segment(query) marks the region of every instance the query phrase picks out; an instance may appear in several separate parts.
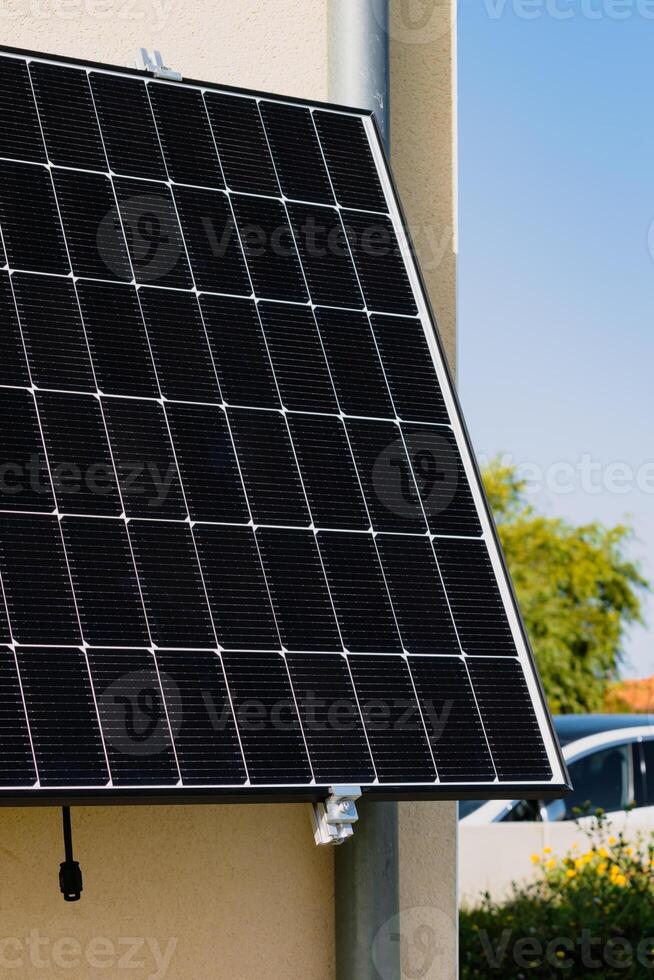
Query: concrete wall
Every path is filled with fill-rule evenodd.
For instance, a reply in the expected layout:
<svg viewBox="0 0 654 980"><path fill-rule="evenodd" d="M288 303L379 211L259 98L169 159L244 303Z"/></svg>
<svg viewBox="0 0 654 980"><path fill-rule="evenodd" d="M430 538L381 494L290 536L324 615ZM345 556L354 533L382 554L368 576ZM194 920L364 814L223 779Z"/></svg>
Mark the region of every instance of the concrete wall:
<svg viewBox="0 0 654 980"><path fill-rule="evenodd" d="M455 369L456 347L456 79L456 5L454 0L442 0L418 5L391 0L391 131L392 163L404 207L451 367ZM457 816L455 803L400 803L400 894L404 976L419 976L428 980L446 980L457 975L457 883L456 876Z"/></svg>
<svg viewBox="0 0 654 980"><path fill-rule="evenodd" d="M60 811L47 809L1 810L0 967L20 976L108 977L249 980L332 980L334 969L333 854L313 846L307 806L245 806L161 808L85 808L73 810L77 855L85 871L86 891L79 905L65 905L55 881L61 854ZM327 0L25 0L2 4L0 31L3 44L117 64L130 64L139 46L161 47L168 63L188 76L317 99L327 99ZM455 260L453 240L453 0L424 4L427 16L415 22L414 5L406 0L392 0L393 140L395 169L451 359L455 349ZM401 886L404 975L445 980L455 976L455 805L422 803L401 805Z"/></svg>
<svg viewBox="0 0 654 980"><path fill-rule="evenodd" d="M531 857L536 854L542 857L545 848L551 848L553 857L561 858L573 849L577 857L592 847L593 819L583 819L579 827L575 821L552 822L501 823L482 825L463 825L460 830L459 883L461 899L469 905L476 905L484 892L489 892L493 898L500 900L508 896L513 882L523 883L533 879L536 873ZM654 829L654 806L614 815L608 819L606 833L616 837L621 833L630 841L636 843L639 835L650 835Z"/></svg>

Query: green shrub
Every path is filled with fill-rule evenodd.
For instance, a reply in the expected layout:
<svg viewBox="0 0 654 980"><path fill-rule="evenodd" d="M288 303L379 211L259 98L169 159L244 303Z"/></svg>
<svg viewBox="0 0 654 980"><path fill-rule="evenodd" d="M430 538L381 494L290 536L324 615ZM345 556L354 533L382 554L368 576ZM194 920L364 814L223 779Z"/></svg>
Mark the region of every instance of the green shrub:
<svg viewBox="0 0 654 980"><path fill-rule="evenodd" d="M654 835L648 839L641 836L630 844L621 833L617 838L609 836L602 811L597 811L588 835L590 847L585 853L576 848L561 858L549 852L531 857L538 870L536 880L524 885L514 885L508 900L496 903L487 894L477 906L464 906L461 911L460 930L461 979L466 980L494 977L510 980L559 977L580 978L654 978Z"/></svg>

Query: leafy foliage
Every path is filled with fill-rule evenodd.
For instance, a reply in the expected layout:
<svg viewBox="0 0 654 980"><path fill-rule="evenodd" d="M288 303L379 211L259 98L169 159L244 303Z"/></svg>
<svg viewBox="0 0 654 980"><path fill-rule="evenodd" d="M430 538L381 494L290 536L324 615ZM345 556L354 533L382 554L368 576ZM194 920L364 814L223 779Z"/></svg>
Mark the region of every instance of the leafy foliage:
<svg viewBox="0 0 654 980"><path fill-rule="evenodd" d="M641 620L641 592L649 586L635 563L627 559L625 552L633 531L623 523L610 528L596 522L576 527L562 519L539 514L527 503L524 482L519 479L514 468L502 465L497 459L485 470L484 480L527 629L530 637L551 708L556 714L602 711L606 692L618 676L625 628Z"/></svg>
<svg viewBox="0 0 654 980"><path fill-rule="evenodd" d="M598 811L590 829L591 847L584 854L575 849L561 859L547 851L531 858L538 870L536 881L522 886L514 885L511 896L504 903L496 903L486 894L478 907L463 907L460 917L461 980L500 977L504 980L559 977L608 979L613 977L638 978L651 975L654 970L654 838L639 838L631 846L622 834L617 838L609 837L602 811Z"/></svg>

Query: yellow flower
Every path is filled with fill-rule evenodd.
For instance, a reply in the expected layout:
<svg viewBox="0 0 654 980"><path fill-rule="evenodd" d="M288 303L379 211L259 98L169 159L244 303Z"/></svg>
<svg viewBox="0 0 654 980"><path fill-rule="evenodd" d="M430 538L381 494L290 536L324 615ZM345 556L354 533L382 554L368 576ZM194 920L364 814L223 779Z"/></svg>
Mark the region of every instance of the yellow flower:
<svg viewBox="0 0 654 980"><path fill-rule="evenodd" d="M617 842L615 837L612 836L608 838L608 843L610 846L614 846Z"/></svg>
<svg viewBox="0 0 654 980"><path fill-rule="evenodd" d="M550 847L545 847L543 851L543 854L546 855L550 855L552 852L552 848Z"/></svg>
<svg viewBox="0 0 654 980"><path fill-rule="evenodd" d="M536 865L540 863L540 856L537 854L532 854L531 857L531 862L535 865Z"/></svg>
<svg viewBox="0 0 654 980"><path fill-rule="evenodd" d="M631 847L629 847L625 849L625 854L630 857L634 855L634 849Z"/></svg>
<svg viewBox="0 0 654 980"><path fill-rule="evenodd" d="M603 858L607 858L609 857L609 853L606 848L602 847L600 847L598 852L601 857Z"/></svg>
<svg viewBox="0 0 654 980"><path fill-rule="evenodd" d="M602 861L597 867L597 875L602 876L607 872L608 865L606 861Z"/></svg>
<svg viewBox="0 0 654 980"><path fill-rule="evenodd" d="M545 867L549 870L551 870L555 868L557 863L555 859L550 859L545 863Z"/></svg>
<svg viewBox="0 0 654 980"><path fill-rule="evenodd" d="M585 862L583 858L576 858L574 862L576 868L579 869L583 867Z"/></svg>
<svg viewBox="0 0 654 980"><path fill-rule="evenodd" d="M566 874L568 878L572 879L572 878L576 877L577 873L577 871L573 869L568 869Z"/></svg>

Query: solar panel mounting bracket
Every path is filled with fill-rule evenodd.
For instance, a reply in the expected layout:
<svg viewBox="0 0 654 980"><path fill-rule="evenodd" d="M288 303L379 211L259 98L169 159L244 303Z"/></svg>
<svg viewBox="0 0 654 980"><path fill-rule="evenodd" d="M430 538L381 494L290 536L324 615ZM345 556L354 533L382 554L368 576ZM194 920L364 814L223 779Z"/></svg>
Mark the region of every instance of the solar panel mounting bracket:
<svg viewBox="0 0 654 980"><path fill-rule="evenodd" d="M138 69L150 72L157 78L175 81L183 81L182 74L167 67L164 62L161 52L155 49L152 56L146 48L140 48L139 53L136 59L136 66Z"/></svg>
<svg viewBox="0 0 654 980"><path fill-rule="evenodd" d="M359 819L355 803L361 796L361 790L360 786L342 785L329 787L330 793L324 802L313 804L312 815L314 830L314 838L317 845L339 845L349 838L353 836L353 824Z"/></svg>

